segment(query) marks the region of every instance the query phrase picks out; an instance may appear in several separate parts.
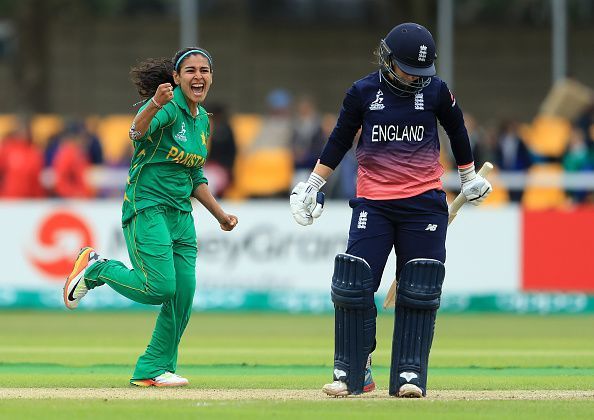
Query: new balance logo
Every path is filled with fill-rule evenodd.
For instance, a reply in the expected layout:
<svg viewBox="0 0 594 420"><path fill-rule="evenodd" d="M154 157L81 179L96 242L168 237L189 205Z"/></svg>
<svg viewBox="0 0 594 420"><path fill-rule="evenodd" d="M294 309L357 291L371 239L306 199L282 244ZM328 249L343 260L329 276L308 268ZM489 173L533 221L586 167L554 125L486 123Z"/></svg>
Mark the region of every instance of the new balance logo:
<svg viewBox="0 0 594 420"><path fill-rule="evenodd" d="M367 217L368 213L364 211L361 211L359 217L357 227L359 229L366 229Z"/></svg>
<svg viewBox="0 0 594 420"><path fill-rule="evenodd" d="M424 110L424 100L423 93L418 93L416 94L415 95L414 102L415 110Z"/></svg>
<svg viewBox="0 0 594 420"><path fill-rule="evenodd" d="M369 109L370 110L380 110L385 108L385 106L383 103L383 92L379 89L376 95L376 99L370 104Z"/></svg>
<svg viewBox="0 0 594 420"><path fill-rule="evenodd" d="M419 51L418 57L418 61L426 62L427 50L427 46L423 45L421 45Z"/></svg>
<svg viewBox="0 0 594 420"><path fill-rule="evenodd" d="M401 372L399 376L406 380L408 382L409 382L413 379L418 378L418 376L416 373L412 372Z"/></svg>
<svg viewBox="0 0 594 420"><path fill-rule="evenodd" d="M425 230L426 231L436 231L436 230L438 226L437 224L428 224Z"/></svg>

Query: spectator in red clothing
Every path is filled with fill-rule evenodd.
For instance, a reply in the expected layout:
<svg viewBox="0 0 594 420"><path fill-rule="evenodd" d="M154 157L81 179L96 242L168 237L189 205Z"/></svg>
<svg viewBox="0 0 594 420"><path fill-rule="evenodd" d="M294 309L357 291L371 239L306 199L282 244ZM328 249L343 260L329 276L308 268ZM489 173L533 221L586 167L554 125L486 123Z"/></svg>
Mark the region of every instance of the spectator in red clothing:
<svg viewBox="0 0 594 420"><path fill-rule="evenodd" d="M54 172L55 180L54 192L57 197L64 198L89 198L93 197L95 193L87 179L90 166L89 159L84 147L84 139L80 132L70 132L65 135L59 145L52 166Z"/></svg>
<svg viewBox="0 0 594 420"><path fill-rule="evenodd" d="M40 198L46 195L41 183L40 177L43 166L43 156L41 152L31 141L25 130L23 129L14 132L6 136L0 144L0 198L20 199L29 198Z"/></svg>

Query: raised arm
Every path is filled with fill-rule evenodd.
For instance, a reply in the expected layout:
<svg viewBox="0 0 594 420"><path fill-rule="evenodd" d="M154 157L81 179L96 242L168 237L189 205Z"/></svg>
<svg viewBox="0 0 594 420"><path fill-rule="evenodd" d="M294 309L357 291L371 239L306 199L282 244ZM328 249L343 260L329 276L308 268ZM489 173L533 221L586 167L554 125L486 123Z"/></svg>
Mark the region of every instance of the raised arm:
<svg viewBox="0 0 594 420"><path fill-rule="evenodd" d="M130 140L139 140L145 136L147 132L151 132L164 125L169 121L170 117L164 110L159 118L155 119L155 117L160 110L162 110L163 106L170 102L173 97L173 86L169 83L166 83L159 85L155 94L149 101L146 107L143 108L136 116L132 124L129 133ZM150 127L152 122L155 127Z"/></svg>

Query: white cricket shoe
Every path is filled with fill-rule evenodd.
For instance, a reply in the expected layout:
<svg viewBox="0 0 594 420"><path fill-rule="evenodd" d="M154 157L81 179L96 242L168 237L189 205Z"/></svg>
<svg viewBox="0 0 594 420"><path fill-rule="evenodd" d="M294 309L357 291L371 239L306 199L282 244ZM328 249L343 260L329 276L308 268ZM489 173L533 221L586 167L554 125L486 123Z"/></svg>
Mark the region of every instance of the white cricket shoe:
<svg viewBox="0 0 594 420"><path fill-rule="evenodd" d="M75 309L78 305L81 299L86 295L89 290L86 285L84 279L84 275L87 269L97 262L101 260L101 258L92 247L84 247L81 250L74 264L74 267L67 279L63 291L63 297L65 305L68 309Z"/></svg>
<svg viewBox="0 0 594 420"><path fill-rule="evenodd" d="M330 396L337 397L345 397L350 394L347 385L344 381L336 380L331 383L324 385L322 389L323 392Z"/></svg>
<svg viewBox="0 0 594 420"><path fill-rule="evenodd" d="M172 375L180 381L183 382L185 381L185 385L189 384L189 380L179 375L172 372L166 372Z"/></svg>
<svg viewBox="0 0 594 420"><path fill-rule="evenodd" d="M401 386L398 392L398 397L405 398L421 398L423 397L423 393L421 389L417 386L413 384L408 383Z"/></svg>
<svg viewBox="0 0 594 420"><path fill-rule="evenodd" d="M141 387L148 387L152 386L159 387L179 387L188 385L189 381L185 378L171 372L166 372L156 377L151 379L131 379L130 382L133 385Z"/></svg>
<svg viewBox="0 0 594 420"><path fill-rule="evenodd" d="M346 377L346 373L340 370L335 369L334 374L334 382L324 385L322 389L327 395L337 397L345 397L350 395L347 384L339 379ZM369 354L366 366L363 388L363 393L367 393L376 390L376 385L372 376L371 366L372 364L372 355Z"/></svg>

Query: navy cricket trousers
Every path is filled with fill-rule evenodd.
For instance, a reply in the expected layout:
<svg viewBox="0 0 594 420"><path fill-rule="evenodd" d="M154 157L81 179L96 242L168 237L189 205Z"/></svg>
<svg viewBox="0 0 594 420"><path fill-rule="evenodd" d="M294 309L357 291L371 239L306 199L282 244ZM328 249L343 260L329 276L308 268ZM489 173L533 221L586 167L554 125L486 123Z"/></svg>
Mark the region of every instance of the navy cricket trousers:
<svg viewBox="0 0 594 420"><path fill-rule="evenodd" d="M349 234L348 247L346 253L365 259L370 265L375 283L375 292L379 287L382 275L390 252L395 249L397 261L396 276L398 277L403 266L409 261L416 258L425 258L438 260L445 264L446 253L445 246L448 216L448 210L445 192L440 190L431 190L416 196L403 199L385 200L371 200L363 198L350 199L349 205L353 209Z"/></svg>

